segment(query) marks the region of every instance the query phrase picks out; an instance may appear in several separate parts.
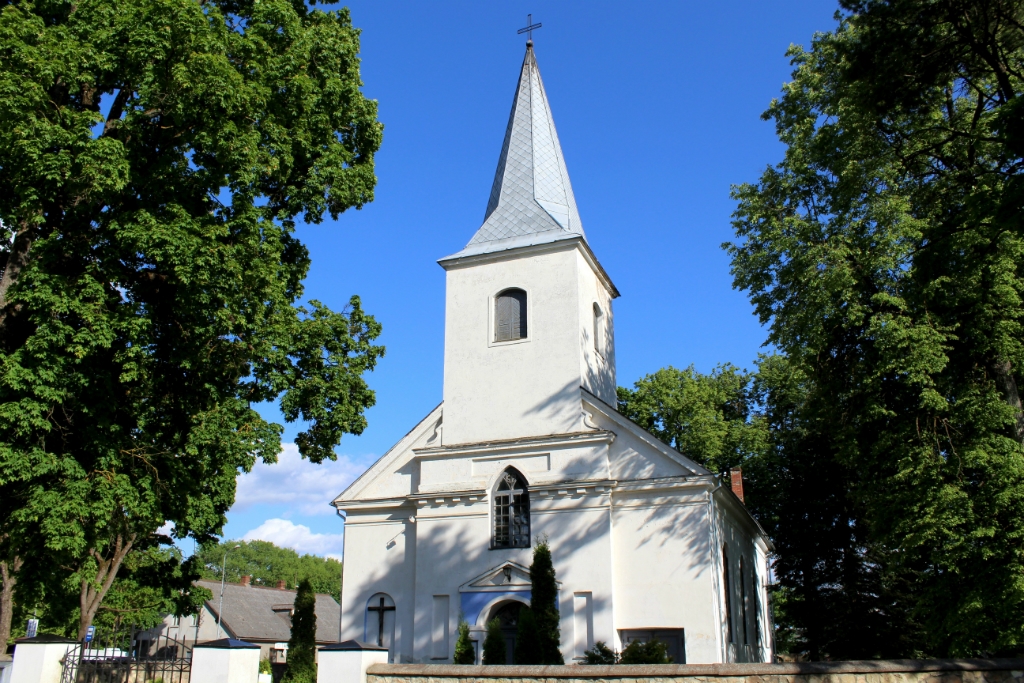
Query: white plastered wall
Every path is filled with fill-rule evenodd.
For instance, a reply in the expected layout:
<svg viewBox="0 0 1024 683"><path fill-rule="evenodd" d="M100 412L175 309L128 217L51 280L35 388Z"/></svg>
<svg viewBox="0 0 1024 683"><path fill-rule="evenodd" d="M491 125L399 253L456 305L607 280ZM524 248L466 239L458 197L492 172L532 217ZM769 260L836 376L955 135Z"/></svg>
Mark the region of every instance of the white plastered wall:
<svg viewBox="0 0 1024 683"><path fill-rule="evenodd" d="M590 356L593 301L597 298L607 311L609 336L613 338L609 295L586 259L576 240L550 244L542 249L492 255L482 260L447 264L444 382L445 420L442 442L447 445L581 431L583 427L579 406L581 384L595 387L614 404L614 343L609 343L610 358L599 363ZM494 342L493 298L506 289L515 287L527 291L527 339L505 342Z"/></svg>
<svg viewBox="0 0 1024 683"><path fill-rule="evenodd" d="M413 506L397 506L350 512L345 523L344 554L345 560L342 603L342 640L366 640L366 608L369 600L375 593L386 593L393 599L396 607L394 622L395 662L400 661L401 655L411 655L413 648L412 604L416 547L416 524L410 520L416 514Z"/></svg>
<svg viewBox="0 0 1024 683"><path fill-rule="evenodd" d="M714 522L717 545L715 555L717 592L722 616L719 624L722 656L726 662L772 662L774 655L768 616L766 546L754 524L742 509L742 505L724 486L714 493ZM725 590L729 590L732 624L731 636L727 627ZM729 586L725 587L723 563L727 559L729 566ZM746 602L744 602L741 580L746 584Z"/></svg>
<svg viewBox="0 0 1024 683"><path fill-rule="evenodd" d="M576 250L577 263L580 322L581 368L582 386L612 407L617 406L616 387L614 318L611 294L590 265L582 251ZM599 326L594 324L594 304L598 305L602 314Z"/></svg>

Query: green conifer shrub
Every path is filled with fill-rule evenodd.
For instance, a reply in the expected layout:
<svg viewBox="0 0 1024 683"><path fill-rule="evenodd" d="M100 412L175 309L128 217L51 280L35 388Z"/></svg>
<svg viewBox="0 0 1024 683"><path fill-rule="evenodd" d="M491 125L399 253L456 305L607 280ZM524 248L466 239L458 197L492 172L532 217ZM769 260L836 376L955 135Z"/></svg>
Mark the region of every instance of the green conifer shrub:
<svg viewBox="0 0 1024 683"><path fill-rule="evenodd" d="M315 610L316 595L313 591L310 582L305 579L299 583L294 604L287 660L287 667L282 683L316 683L317 675L315 660L316 617Z"/></svg>
<svg viewBox="0 0 1024 683"><path fill-rule="evenodd" d="M460 618L458 626L458 637L455 646L453 661L454 664L467 665L471 665L475 663L475 652L470 637L469 625L465 620Z"/></svg>
<svg viewBox="0 0 1024 683"><path fill-rule="evenodd" d="M593 648L589 649L584 652L585 664L590 665L613 665L618 663L618 656L612 649L608 647L604 641L597 641Z"/></svg>
<svg viewBox="0 0 1024 683"><path fill-rule="evenodd" d="M515 664L542 664L542 646L537 625L533 611L530 607L524 606L519 612L514 652Z"/></svg>
<svg viewBox="0 0 1024 683"><path fill-rule="evenodd" d="M530 568L530 575L532 586L531 609L537 632L540 646L540 661L536 663L555 665L563 665L564 661L560 649L560 637L559 614L556 604L557 596L557 586L550 548L544 539L534 547L533 561Z"/></svg>
<svg viewBox="0 0 1024 683"><path fill-rule="evenodd" d="M503 665L507 663L505 638L501 628L501 623L498 618L494 618L487 623L486 628L486 636L483 645L483 664L488 665Z"/></svg>
<svg viewBox="0 0 1024 683"><path fill-rule="evenodd" d="M619 660L619 664L668 664L673 663L669 656L666 643L653 639L645 643L638 641L630 642L622 651Z"/></svg>

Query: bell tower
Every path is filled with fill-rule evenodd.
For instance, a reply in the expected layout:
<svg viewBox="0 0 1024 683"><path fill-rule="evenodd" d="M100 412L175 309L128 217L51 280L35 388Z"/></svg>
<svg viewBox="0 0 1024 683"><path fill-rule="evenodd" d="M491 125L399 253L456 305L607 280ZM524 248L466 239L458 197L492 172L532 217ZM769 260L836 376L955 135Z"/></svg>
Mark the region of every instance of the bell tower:
<svg viewBox="0 0 1024 683"><path fill-rule="evenodd" d="M581 387L614 408L616 401L615 354L612 300L620 295L587 243L531 41L525 55L483 223L463 250L438 261L446 271L446 297L443 444L450 445L587 431L581 403Z"/></svg>

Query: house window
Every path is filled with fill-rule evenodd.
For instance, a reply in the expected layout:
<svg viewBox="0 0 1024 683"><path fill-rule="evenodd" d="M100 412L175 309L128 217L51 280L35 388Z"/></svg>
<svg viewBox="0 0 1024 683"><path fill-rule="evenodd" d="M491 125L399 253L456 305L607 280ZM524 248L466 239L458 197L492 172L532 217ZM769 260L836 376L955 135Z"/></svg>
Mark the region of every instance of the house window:
<svg viewBox="0 0 1024 683"><path fill-rule="evenodd" d="M527 296L525 291L513 288L505 290L495 298L495 342L511 341L527 338Z"/></svg>
<svg viewBox="0 0 1024 683"><path fill-rule="evenodd" d="M598 303L593 303L593 325L594 347L599 355L604 356L604 317L603 312Z"/></svg>
<svg viewBox="0 0 1024 683"><path fill-rule="evenodd" d="M525 478L513 468L509 468L503 472L494 495L494 531L492 548L530 548L529 495Z"/></svg>

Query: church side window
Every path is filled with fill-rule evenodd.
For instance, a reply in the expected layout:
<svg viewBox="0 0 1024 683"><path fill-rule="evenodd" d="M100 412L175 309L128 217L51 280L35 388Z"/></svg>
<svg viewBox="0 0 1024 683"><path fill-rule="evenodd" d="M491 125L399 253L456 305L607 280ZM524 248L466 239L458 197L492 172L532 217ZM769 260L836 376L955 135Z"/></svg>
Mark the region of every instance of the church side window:
<svg viewBox="0 0 1024 683"><path fill-rule="evenodd" d="M741 601L741 609L743 621L743 644L749 644L748 619L748 604L747 583L745 565L742 556L739 561Z"/></svg>
<svg viewBox="0 0 1024 683"><path fill-rule="evenodd" d="M509 341L527 338L527 296L524 290L512 288L502 292L495 298L495 341Z"/></svg>
<svg viewBox="0 0 1024 683"><path fill-rule="evenodd" d="M725 600L726 622L727 633L726 638L727 642L734 642L733 621L731 603L731 595L732 589L729 568L729 562L727 550L723 547L723 576Z"/></svg>
<svg viewBox="0 0 1024 683"><path fill-rule="evenodd" d="M530 548L529 496L526 481L519 472L511 468L503 473L494 496L494 530L492 548Z"/></svg>
<svg viewBox="0 0 1024 683"><path fill-rule="evenodd" d="M599 355L604 356L604 327L603 312L598 303L593 303L593 325L594 347Z"/></svg>

